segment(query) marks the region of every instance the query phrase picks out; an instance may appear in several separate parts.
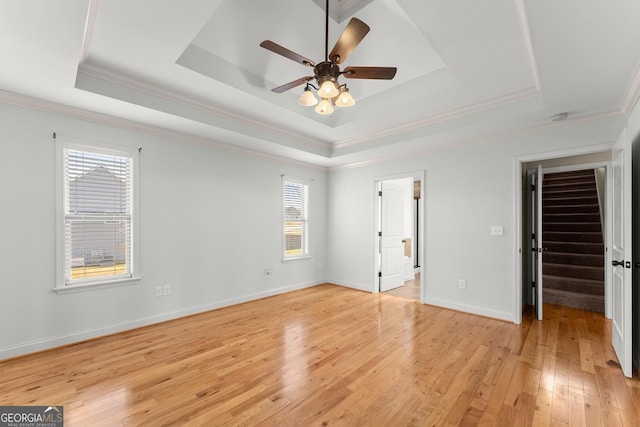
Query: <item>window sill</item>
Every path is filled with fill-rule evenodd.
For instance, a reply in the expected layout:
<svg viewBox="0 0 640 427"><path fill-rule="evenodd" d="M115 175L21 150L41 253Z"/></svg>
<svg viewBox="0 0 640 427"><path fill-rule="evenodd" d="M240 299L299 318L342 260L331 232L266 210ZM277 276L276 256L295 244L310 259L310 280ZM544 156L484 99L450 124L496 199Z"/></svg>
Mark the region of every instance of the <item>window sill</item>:
<svg viewBox="0 0 640 427"><path fill-rule="evenodd" d="M142 278L138 276L120 279L108 280L93 283L69 285L62 287L57 287L52 290L58 294L65 294L95 290L132 285L138 283Z"/></svg>
<svg viewBox="0 0 640 427"><path fill-rule="evenodd" d="M282 259L282 263L288 263L300 261L310 260L312 258L310 255L307 255L303 256L286 258Z"/></svg>

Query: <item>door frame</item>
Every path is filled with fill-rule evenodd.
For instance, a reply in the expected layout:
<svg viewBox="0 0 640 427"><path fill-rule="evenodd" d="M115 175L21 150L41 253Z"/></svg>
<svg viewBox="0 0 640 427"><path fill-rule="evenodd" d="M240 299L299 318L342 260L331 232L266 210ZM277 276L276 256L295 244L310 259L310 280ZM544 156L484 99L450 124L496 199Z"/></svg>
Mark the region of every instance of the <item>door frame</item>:
<svg viewBox="0 0 640 427"><path fill-rule="evenodd" d="M515 324L522 324L523 259L523 213L522 209L523 185L522 165L526 163L605 152L611 152L614 142L608 144L598 145L567 150L538 153L515 157L513 163L514 202L513 213L513 221L515 225L513 263L514 267L513 310L513 320ZM611 247L611 229L612 224L611 211L611 183L609 178L611 170L607 168L606 183L607 193L605 203L605 248ZM606 249L605 254L605 301L611 300L607 295L611 271L610 253ZM599 162L590 164L591 165L603 163L610 169L610 162ZM584 169L585 163L581 165L575 165L577 169ZM605 316L610 311L605 302Z"/></svg>
<svg viewBox="0 0 640 427"><path fill-rule="evenodd" d="M374 267L372 285L371 289L373 293L379 293L378 278L379 265L378 260L378 226L380 222L380 213L378 207L378 187L380 182L405 178L412 178L421 182L420 189L418 224L419 232L421 237L418 242L418 255L417 260L420 267L420 303L425 304L427 299L426 284L426 272L427 270L425 252L425 238L426 234L425 225L425 189L426 185L425 176L426 174L424 170L373 177L372 192L374 218L372 234L373 238L373 251Z"/></svg>

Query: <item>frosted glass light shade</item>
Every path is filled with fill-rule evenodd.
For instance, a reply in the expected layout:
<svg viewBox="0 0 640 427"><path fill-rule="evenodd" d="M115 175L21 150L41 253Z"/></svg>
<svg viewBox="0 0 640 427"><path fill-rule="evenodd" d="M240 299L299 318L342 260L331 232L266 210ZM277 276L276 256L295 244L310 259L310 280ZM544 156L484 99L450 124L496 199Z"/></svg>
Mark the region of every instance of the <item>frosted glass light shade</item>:
<svg viewBox="0 0 640 427"><path fill-rule="evenodd" d="M332 98L336 97L339 93L338 89L336 86L335 82L330 80L325 80L321 85L318 91L318 95L323 98Z"/></svg>
<svg viewBox="0 0 640 427"><path fill-rule="evenodd" d="M333 113L334 109L330 102L326 99L322 99L318 104L315 109L316 112L323 115L327 115Z"/></svg>
<svg viewBox="0 0 640 427"><path fill-rule="evenodd" d="M349 107L355 104L355 101L349 92L349 89L345 87L341 87L340 89L340 93L337 98L335 102L335 105L339 107Z"/></svg>
<svg viewBox="0 0 640 427"><path fill-rule="evenodd" d="M304 92L298 100L298 103L303 106L311 106L315 105L319 102L318 101L309 88L305 88Z"/></svg>

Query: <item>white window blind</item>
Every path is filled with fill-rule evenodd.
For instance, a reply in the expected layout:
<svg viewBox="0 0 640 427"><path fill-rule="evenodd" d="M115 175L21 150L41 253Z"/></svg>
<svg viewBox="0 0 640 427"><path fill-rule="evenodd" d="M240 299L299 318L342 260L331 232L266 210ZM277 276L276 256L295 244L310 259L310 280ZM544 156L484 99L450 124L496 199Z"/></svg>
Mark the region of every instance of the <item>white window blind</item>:
<svg viewBox="0 0 640 427"><path fill-rule="evenodd" d="M127 279L133 277L133 233L134 223L133 174L134 160L131 154L89 148L64 146L62 150L62 164L63 204L64 209L63 240L64 286L101 283Z"/></svg>
<svg viewBox="0 0 640 427"><path fill-rule="evenodd" d="M308 257L308 185L305 181L283 176L283 213L284 249L284 259L290 259Z"/></svg>

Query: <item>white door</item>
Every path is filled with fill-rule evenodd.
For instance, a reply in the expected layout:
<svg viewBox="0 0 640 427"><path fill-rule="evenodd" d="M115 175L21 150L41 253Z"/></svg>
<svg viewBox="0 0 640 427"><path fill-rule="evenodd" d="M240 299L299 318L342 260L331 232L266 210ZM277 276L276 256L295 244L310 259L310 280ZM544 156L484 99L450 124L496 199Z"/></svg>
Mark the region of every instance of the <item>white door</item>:
<svg viewBox="0 0 640 427"><path fill-rule="evenodd" d="M400 185L383 181L381 184L381 205L380 262L380 292L382 292L402 286L404 282L403 266L404 252L403 240L404 230L404 212L403 187Z"/></svg>
<svg viewBox="0 0 640 427"><path fill-rule="evenodd" d="M613 198L612 215L613 223L612 248L612 343L624 373L628 377L632 377L632 363L631 272L631 196L631 143L626 139L626 130L621 134L612 151L613 167L613 187L612 194Z"/></svg>
<svg viewBox="0 0 640 427"><path fill-rule="evenodd" d="M538 165L537 170L533 176L532 207L533 226L534 234L532 241L532 248L534 276L535 292L534 296L536 313L538 320L543 320L543 285L542 258L544 249L542 239L543 235L542 218L543 220L542 201L542 189L543 175L542 166Z"/></svg>

